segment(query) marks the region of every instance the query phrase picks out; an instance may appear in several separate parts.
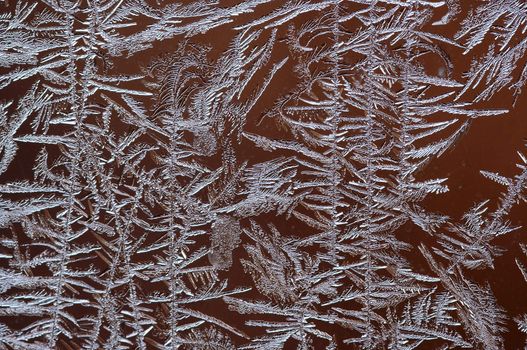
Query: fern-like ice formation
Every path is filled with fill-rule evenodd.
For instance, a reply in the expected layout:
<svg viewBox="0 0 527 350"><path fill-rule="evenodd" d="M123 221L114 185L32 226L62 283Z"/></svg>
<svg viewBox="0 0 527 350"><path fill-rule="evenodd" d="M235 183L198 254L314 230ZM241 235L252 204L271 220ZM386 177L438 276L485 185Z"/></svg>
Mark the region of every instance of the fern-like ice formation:
<svg viewBox="0 0 527 350"><path fill-rule="evenodd" d="M513 310L500 299L490 277L500 273L495 260L512 260L527 282L525 238L521 235L527 197L527 158L519 148L518 172L505 175L491 171L492 163L477 172L502 187L501 194L487 198L475 194L459 219L444 199L440 210L430 203L453 191L448 173L436 165L471 134L471 127L493 119L504 119L520 107L527 78L527 5L520 0L463 2L455 0L251 0L247 1L95 0L3 0L0 15L0 349L150 349L257 350L420 349L514 349L510 339L527 332L527 305L521 303Z"/></svg>

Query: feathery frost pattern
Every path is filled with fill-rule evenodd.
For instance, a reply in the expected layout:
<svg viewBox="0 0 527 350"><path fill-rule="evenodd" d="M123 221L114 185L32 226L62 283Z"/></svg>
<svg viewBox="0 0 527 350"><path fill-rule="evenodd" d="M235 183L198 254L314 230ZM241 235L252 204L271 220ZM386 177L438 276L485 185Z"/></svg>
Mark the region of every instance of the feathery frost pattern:
<svg viewBox="0 0 527 350"><path fill-rule="evenodd" d="M500 167L489 156L464 172L477 174L487 190L463 191L454 167L444 165L484 124L515 128L510 116L523 112L524 88L527 83L527 3L517 0L464 2L457 0L250 0L246 1L98 0L3 0L0 5L0 349L29 350L60 349L300 350L527 349L527 303L508 300L514 291L527 292L527 240L524 229L527 207L527 123L524 117L507 138L516 146L500 154ZM472 144L501 143L489 134Z"/></svg>

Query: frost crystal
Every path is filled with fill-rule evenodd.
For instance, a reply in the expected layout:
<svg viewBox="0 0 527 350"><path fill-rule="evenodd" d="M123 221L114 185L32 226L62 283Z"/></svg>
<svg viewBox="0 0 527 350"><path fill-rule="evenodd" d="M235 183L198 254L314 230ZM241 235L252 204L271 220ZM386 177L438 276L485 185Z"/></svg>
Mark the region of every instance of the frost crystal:
<svg viewBox="0 0 527 350"><path fill-rule="evenodd" d="M500 190L474 193L463 210L456 212L450 202L459 189L444 162L472 134L472 126L503 119L520 109L527 77L527 4L518 0L464 2L456 0L250 0L246 1L98 0L4 0L0 6L0 349L58 349L305 350L514 349L525 344L527 304L511 307L497 283L501 269L516 268L499 283L515 283L522 276L527 281L527 243L520 218L527 214L527 157L519 150L516 170L493 169L495 162L473 171ZM514 155L502 154L512 165Z"/></svg>

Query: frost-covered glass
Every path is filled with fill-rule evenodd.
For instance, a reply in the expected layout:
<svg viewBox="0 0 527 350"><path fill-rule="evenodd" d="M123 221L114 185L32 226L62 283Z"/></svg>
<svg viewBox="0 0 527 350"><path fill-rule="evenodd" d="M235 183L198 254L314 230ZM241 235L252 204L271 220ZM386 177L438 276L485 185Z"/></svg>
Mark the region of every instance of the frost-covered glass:
<svg viewBox="0 0 527 350"><path fill-rule="evenodd" d="M527 230L527 151L527 99L523 90L527 82L527 2L519 0L282 0L6 0L0 1L0 350L67 349L294 350L527 349Z"/></svg>

